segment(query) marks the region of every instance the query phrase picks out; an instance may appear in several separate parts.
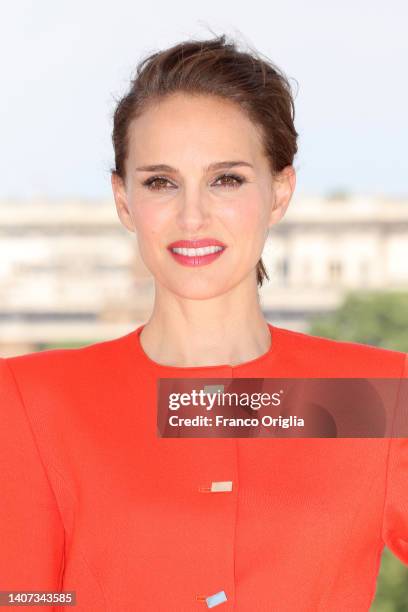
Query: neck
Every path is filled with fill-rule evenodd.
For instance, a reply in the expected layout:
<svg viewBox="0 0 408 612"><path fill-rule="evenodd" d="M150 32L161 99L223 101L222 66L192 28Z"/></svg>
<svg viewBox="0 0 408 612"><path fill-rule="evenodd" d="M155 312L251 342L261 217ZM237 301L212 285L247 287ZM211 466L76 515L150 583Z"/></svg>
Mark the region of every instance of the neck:
<svg viewBox="0 0 408 612"><path fill-rule="evenodd" d="M141 332L140 341L143 349L150 359L162 365L185 367L225 365L235 366L263 355L270 349L271 337L269 328L261 309L257 291L240 296L227 294L204 300L183 299L173 294L168 295L166 291L156 291L153 312Z"/></svg>

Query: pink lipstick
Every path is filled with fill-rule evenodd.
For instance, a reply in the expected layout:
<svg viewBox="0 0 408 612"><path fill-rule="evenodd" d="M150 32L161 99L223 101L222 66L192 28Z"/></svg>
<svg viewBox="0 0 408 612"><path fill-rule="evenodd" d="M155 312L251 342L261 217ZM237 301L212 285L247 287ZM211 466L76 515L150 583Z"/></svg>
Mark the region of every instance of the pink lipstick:
<svg viewBox="0 0 408 612"><path fill-rule="evenodd" d="M167 248L175 260L182 265L191 266L197 266L206 265L219 258L226 248L227 248L225 244L213 238L202 238L204 239L188 240L182 240L171 243Z"/></svg>

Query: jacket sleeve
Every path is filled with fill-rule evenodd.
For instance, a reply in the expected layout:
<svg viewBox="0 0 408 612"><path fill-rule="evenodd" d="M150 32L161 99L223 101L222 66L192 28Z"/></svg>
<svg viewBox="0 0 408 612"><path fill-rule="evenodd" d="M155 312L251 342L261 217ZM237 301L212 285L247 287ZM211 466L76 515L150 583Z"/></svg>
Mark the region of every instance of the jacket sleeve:
<svg viewBox="0 0 408 612"><path fill-rule="evenodd" d="M408 565L408 437L393 437L390 441L386 486L383 527L383 542L404 564ZM401 391L398 403L399 418L404 428L402 432L406 432L408 424L406 421L408 417L408 353L405 358L405 364L402 379Z"/></svg>
<svg viewBox="0 0 408 612"><path fill-rule="evenodd" d="M0 358L0 591L60 591L64 557L64 529L54 493L51 487L28 416L9 362L7 358ZM51 610L50 606L45 607L36 605L36 610ZM7 605L5 609L13 609Z"/></svg>

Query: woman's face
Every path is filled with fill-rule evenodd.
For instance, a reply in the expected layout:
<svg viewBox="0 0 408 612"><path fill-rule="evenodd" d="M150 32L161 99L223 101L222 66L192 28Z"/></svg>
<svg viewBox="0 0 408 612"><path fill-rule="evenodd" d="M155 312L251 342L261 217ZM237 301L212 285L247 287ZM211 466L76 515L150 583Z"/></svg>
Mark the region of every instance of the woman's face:
<svg viewBox="0 0 408 612"><path fill-rule="evenodd" d="M238 107L228 101L208 96L193 96L177 93L151 106L129 125L129 142L125 184L112 174L112 186L119 217L124 226L137 234L141 257L156 281L177 295L193 299L204 299L223 294L244 281L256 283L256 265L261 256L269 227L280 219L285 212L295 186L295 175L293 167L289 166L274 179L261 144L259 131ZM182 240L192 241L210 237L226 246L219 256L203 258L203 265L191 265L196 259L180 261L168 248L170 244ZM167 166L150 170L146 166ZM225 162L241 162L233 166Z"/></svg>

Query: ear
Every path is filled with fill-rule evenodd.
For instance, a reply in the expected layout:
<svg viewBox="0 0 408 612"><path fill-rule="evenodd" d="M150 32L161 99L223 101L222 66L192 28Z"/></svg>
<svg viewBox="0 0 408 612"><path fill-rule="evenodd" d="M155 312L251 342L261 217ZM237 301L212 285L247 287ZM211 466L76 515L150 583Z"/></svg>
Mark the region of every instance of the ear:
<svg viewBox="0 0 408 612"><path fill-rule="evenodd" d="M273 190L274 202L270 214L268 227L270 227L278 222L285 214L288 207L296 185L296 173L294 167L289 165L273 177Z"/></svg>
<svg viewBox="0 0 408 612"><path fill-rule="evenodd" d="M123 179L119 175L112 171L111 176L111 182L117 213L119 218L121 222L129 231L134 232L136 231L134 225L132 217L129 209L125 185Z"/></svg>

